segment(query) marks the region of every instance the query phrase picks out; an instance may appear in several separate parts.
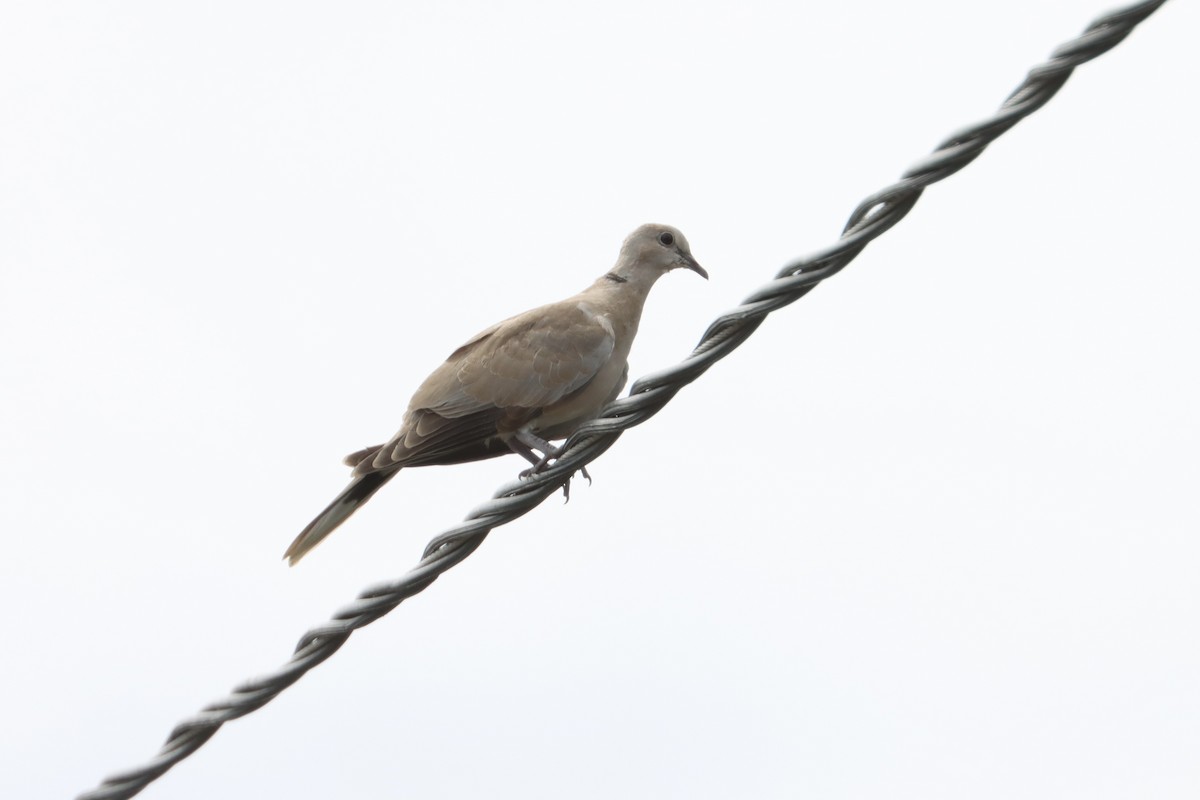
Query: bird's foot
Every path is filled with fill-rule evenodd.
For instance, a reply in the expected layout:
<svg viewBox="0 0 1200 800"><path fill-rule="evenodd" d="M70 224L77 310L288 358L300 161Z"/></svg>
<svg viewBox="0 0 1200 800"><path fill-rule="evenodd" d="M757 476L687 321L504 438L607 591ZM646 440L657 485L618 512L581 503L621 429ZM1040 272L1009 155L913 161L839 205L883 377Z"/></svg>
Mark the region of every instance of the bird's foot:
<svg viewBox="0 0 1200 800"><path fill-rule="evenodd" d="M532 466L520 472L518 477L525 478L529 478L545 469L553 458L557 457L557 451L552 453L548 453L543 457L535 461Z"/></svg>
<svg viewBox="0 0 1200 800"><path fill-rule="evenodd" d="M570 498L570 483L574 476L573 473L562 486L564 497L564 504L568 503ZM580 467L577 472L583 476L588 482L590 487L592 484L592 479L585 467Z"/></svg>
<svg viewBox="0 0 1200 800"><path fill-rule="evenodd" d="M551 445L547 444L547 448L544 452L544 455L527 471L530 475L538 473L547 467L549 462L557 458L560 454L560 449Z"/></svg>
<svg viewBox="0 0 1200 800"><path fill-rule="evenodd" d="M531 477L545 469L550 462L558 458L561 453L561 449L529 432L519 432L508 444L511 449L528 460L532 466L520 472L519 477L523 479ZM570 494L570 482L574 474L563 484L564 502L569 502ZM585 467L581 467L578 471L591 485L592 479ZM541 451L540 458L536 451Z"/></svg>
<svg viewBox="0 0 1200 800"><path fill-rule="evenodd" d="M519 477L523 479L528 478L542 471L549 464L549 458L541 461L537 464L520 472ZM581 467L576 471L580 474L588 481L589 487L592 483L592 479L585 466Z"/></svg>
<svg viewBox="0 0 1200 800"><path fill-rule="evenodd" d="M519 431L508 443L510 448L530 462L533 466L519 473L521 478L526 478L536 474L546 467L549 462L560 455L561 450L545 440L527 431Z"/></svg>

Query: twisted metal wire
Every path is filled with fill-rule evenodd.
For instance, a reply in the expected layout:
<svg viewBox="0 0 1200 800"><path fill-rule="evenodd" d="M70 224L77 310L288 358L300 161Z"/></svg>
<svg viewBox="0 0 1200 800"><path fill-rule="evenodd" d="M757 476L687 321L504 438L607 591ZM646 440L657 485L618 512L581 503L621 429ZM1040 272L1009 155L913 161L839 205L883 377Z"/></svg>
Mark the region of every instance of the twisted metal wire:
<svg viewBox="0 0 1200 800"><path fill-rule="evenodd" d="M77 800L122 800L133 796L200 747L225 723L256 711L333 654L346 642L352 633L387 614L406 599L422 591L479 547L491 530L528 513L569 481L570 477L608 449L624 430L641 424L662 409L678 392L747 340L768 314L802 298L821 282L840 271L872 241L901 220L912 209L926 186L952 175L977 158L990 143L1047 102L1064 85L1076 66L1093 59L1115 46L1167 0L1147 0L1098 18L1079 36L1056 49L1049 60L1033 68L994 115L949 137L930 155L909 169L900 181L868 197L854 210L836 244L781 269L775 278L711 324L692 353L678 365L637 380L627 397L616 400L568 439L554 463L536 475L500 487L492 499L471 511L464 522L431 540L417 566L402 577L364 590L353 602L301 637L290 660L277 671L239 685L227 696L177 725L155 757L139 767L108 777L100 786L79 796Z"/></svg>

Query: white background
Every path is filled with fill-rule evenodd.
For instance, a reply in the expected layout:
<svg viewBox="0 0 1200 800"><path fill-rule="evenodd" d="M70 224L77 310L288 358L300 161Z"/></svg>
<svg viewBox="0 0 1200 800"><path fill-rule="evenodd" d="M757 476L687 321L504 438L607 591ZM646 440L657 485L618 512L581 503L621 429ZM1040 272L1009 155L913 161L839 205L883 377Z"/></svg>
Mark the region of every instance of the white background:
<svg viewBox="0 0 1200 800"><path fill-rule="evenodd" d="M708 324L792 259L833 243L851 209L960 127L988 115L1032 67L1106 8L1104 1L617 3L6 3L0 13L0 476L5 551L0 566L0 797L68 797L153 754L172 726L239 682L283 663L299 635L374 582L404 573L425 545L522 468L520 459L406 472L295 570L282 565L283 548L348 479L339 457L392 434L414 387L463 339L497 319L579 290L611 265L622 237L646 220L679 225L713 280L675 272L655 288L632 360L635 377L678 361ZM1200 795L1200 449L1196 224L1196 3L1173 2L957 176L928 190L914 212L830 283L768 321L751 341L593 465L594 482L494 533L468 561L368 630L265 709L231 724L144 797L437 798L1191 798Z"/></svg>

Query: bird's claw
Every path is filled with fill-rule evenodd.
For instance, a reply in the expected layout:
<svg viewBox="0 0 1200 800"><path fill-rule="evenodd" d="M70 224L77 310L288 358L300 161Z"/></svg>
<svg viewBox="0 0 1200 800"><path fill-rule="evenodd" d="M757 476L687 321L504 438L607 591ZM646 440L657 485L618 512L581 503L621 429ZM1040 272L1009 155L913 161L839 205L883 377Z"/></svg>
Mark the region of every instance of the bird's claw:
<svg viewBox="0 0 1200 800"><path fill-rule="evenodd" d="M571 474L562 486L564 497L564 504L568 503L570 498L570 484L575 474ZM590 487L592 484L592 479L585 467L580 467L578 471L588 482Z"/></svg>
<svg viewBox="0 0 1200 800"><path fill-rule="evenodd" d="M556 455L552 454L543 458L536 464L520 472L518 476L522 479L529 478L542 471ZM569 502L570 496L570 482L574 476L574 472L564 483L562 486L564 497L564 503ZM590 486L592 485L592 478L585 467L581 467L576 471L585 478Z"/></svg>

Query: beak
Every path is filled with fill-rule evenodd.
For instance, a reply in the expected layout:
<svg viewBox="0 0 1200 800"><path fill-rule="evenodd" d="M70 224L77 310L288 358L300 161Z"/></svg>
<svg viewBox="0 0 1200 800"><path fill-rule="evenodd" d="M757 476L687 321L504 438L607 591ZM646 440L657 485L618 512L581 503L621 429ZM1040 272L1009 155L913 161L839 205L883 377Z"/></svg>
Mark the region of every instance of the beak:
<svg viewBox="0 0 1200 800"><path fill-rule="evenodd" d="M706 270L689 254L678 251L680 256L679 261L680 265L685 267L695 272L703 278L708 280L709 276Z"/></svg>

